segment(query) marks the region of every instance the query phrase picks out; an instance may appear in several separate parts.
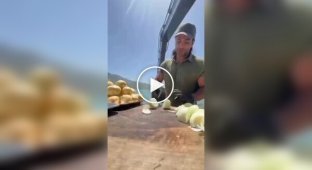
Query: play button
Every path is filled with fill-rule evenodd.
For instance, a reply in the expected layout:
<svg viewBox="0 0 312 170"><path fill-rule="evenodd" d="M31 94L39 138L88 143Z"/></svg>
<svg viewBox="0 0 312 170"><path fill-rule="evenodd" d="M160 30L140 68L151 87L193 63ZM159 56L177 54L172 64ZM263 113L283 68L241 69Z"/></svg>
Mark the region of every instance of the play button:
<svg viewBox="0 0 312 170"><path fill-rule="evenodd" d="M152 66L147 68L141 72L137 80L137 90L139 94L146 102L151 103L158 103L162 102L166 100L170 97L172 93L174 88L174 84L173 79L170 73L165 69L161 67L156 66ZM162 70L164 74L166 74L170 77L172 86L171 85L171 90L164 100L155 102L154 101L150 101L151 97L151 93L161 88L165 87L165 84L154 79L156 76L157 72L160 68Z"/></svg>
<svg viewBox="0 0 312 170"><path fill-rule="evenodd" d="M160 88L164 86L164 84L159 82L154 79L151 78L150 81L150 91L151 93Z"/></svg>

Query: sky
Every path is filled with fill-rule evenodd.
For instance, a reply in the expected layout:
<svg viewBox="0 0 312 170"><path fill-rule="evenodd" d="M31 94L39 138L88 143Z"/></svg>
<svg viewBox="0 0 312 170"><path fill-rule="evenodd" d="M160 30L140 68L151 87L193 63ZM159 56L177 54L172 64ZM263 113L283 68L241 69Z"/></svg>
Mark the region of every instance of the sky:
<svg viewBox="0 0 312 170"><path fill-rule="evenodd" d="M18 48L27 49L36 53L50 60L59 62L68 66L83 70L106 74L107 71L135 80L141 71L148 66L156 65L158 54L158 41L160 28L164 21L169 6L170 0L61 0L0 0L0 44L6 44ZM189 22L194 23L197 27L197 34L194 52L199 57L204 57L204 0L197 0L183 22ZM170 41L168 51L172 51L174 42Z"/></svg>
<svg viewBox="0 0 312 170"><path fill-rule="evenodd" d="M39 54L43 57L59 62L66 66L88 71L100 73L106 75L107 67L107 0L54 0L0 0L0 43L9 45L17 48L26 49Z"/></svg>
<svg viewBox="0 0 312 170"><path fill-rule="evenodd" d="M171 0L108 0L108 71L111 73L117 74L132 80L136 80L142 70L143 71L146 67L157 65L158 55L158 42L160 29L164 21ZM194 48L194 54L200 58L204 58L204 0L196 0L196 1L182 22L183 23L189 22L194 24L197 28L197 33ZM170 54L174 47L174 41L172 38L169 43L169 47L167 53L166 58L171 58Z"/></svg>

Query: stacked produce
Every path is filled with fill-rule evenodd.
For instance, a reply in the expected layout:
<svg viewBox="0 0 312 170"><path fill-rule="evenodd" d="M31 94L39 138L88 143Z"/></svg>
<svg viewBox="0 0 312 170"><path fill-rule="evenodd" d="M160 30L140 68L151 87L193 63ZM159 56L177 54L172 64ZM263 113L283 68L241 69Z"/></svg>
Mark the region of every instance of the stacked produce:
<svg viewBox="0 0 312 170"><path fill-rule="evenodd" d="M24 79L10 71L6 70L0 70L0 143L13 143L20 144L33 149L38 149L56 147L61 147L71 145L97 141L103 139L106 133L106 115L103 113L96 113L90 110L86 97L69 87L65 87L57 73L48 69L37 69Z"/></svg>
<svg viewBox="0 0 312 170"><path fill-rule="evenodd" d="M176 108L176 114L178 121L188 124L197 131L204 131L204 116L205 114L204 109L201 109L197 106L199 105L193 105L189 103L186 103ZM150 114L152 113L151 110L154 110L158 108L159 106L159 104L155 98L151 98L149 104L143 106L142 113L146 114ZM175 110L174 107L171 107L171 101L169 100L165 100L162 104L162 108L165 110Z"/></svg>
<svg viewBox="0 0 312 170"><path fill-rule="evenodd" d="M123 104L136 103L141 101L142 100L140 96L137 94L135 90L127 85L127 84L128 83L123 80L119 80L114 83L110 81L109 80L107 85L108 101L109 103L117 105Z"/></svg>
<svg viewBox="0 0 312 170"><path fill-rule="evenodd" d="M196 128L202 130L204 130L204 116L205 114L204 109L200 109L197 105L193 105L189 103L186 103L186 104L179 106L177 109L176 115L178 120L184 123L189 124L190 124L191 127Z"/></svg>

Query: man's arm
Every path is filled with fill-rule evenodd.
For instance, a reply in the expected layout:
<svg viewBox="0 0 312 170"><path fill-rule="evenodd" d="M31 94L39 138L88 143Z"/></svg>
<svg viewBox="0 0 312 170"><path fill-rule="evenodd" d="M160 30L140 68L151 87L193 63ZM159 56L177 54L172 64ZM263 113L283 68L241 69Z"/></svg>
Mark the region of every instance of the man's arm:
<svg viewBox="0 0 312 170"><path fill-rule="evenodd" d="M194 99L197 101L204 99L204 90L205 86L204 75L201 75L198 79L197 81L199 86L199 89L194 93L193 94Z"/></svg>
<svg viewBox="0 0 312 170"><path fill-rule="evenodd" d="M166 97L165 93L162 89L161 87L160 89L158 89L152 92L152 94L151 94L153 98L154 98L158 101L164 100ZM164 79L164 74L161 70L159 71L158 72L155 79L156 80L160 82L162 82Z"/></svg>
<svg viewBox="0 0 312 170"><path fill-rule="evenodd" d="M159 81L157 82L162 82L164 79L164 74L162 70L159 70L156 76L155 80Z"/></svg>

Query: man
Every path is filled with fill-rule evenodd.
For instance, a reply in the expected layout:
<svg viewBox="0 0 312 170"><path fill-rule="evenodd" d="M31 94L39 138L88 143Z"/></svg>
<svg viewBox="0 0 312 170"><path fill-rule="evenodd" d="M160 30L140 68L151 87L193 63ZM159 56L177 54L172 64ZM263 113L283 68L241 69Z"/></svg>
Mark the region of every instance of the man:
<svg viewBox="0 0 312 170"><path fill-rule="evenodd" d="M169 98L173 106L178 106L185 103L191 103L195 104L197 100L198 101L204 98L204 88L205 84L204 79L204 64L203 60L198 59L193 55L192 51L195 40L196 28L193 24L187 23L178 28L178 30L175 36L175 49L173 53L172 59L167 60L162 63L161 67L167 70L172 76L174 83L174 90L172 94ZM171 80L168 74L163 71L159 71L155 79L160 82L165 81L165 93L167 97L169 95L172 87ZM155 94L152 95L155 96Z"/></svg>

